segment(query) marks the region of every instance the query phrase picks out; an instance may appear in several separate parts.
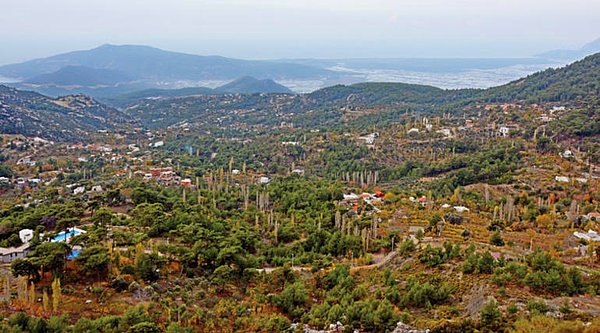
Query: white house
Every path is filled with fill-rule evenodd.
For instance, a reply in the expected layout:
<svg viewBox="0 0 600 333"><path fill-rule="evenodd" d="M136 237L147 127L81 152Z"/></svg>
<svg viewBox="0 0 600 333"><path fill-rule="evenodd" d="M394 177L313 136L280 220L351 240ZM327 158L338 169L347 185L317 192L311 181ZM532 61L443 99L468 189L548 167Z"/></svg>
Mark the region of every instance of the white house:
<svg viewBox="0 0 600 333"><path fill-rule="evenodd" d="M600 221L600 213L595 212L591 212L586 215L588 219L593 220L591 219L598 221Z"/></svg>
<svg viewBox="0 0 600 333"><path fill-rule="evenodd" d="M85 187L83 186L82 186L75 188L75 190L73 192L74 195L81 194L83 194L85 191Z"/></svg>
<svg viewBox="0 0 600 333"><path fill-rule="evenodd" d="M570 180L570 178L565 176L556 176L555 179L556 181L561 182L569 182Z"/></svg>
<svg viewBox="0 0 600 333"><path fill-rule="evenodd" d="M498 132L501 136L506 137L509 135L510 131L510 129L509 128L505 126L501 126L498 131Z"/></svg>
<svg viewBox="0 0 600 333"><path fill-rule="evenodd" d="M586 233L578 232L574 232L573 235L577 238L585 240L589 242L589 241L600 242L600 236L596 231L592 230L588 230L588 232Z"/></svg>
<svg viewBox="0 0 600 333"><path fill-rule="evenodd" d="M23 229L19 231L19 237L22 243L28 243L33 237L34 231L30 229Z"/></svg>
<svg viewBox="0 0 600 333"><path fill-rule="evenodd" d="M39 137L36 137L32 138L32 139L34 143L45 144L53 144L54 142L43 139Z"/></svg>
<svg viewBox="0 0 600 333"><path fill-rule="evenodd" d="M28 156L21 159L17 162L17 165L24 165L35 166L36 164L36 162L32 160L30 156Z"/></svg>
<svg viewBox="0 0 600 333"><path fill-rule="evenodd" d="M359 139L364 140L366 145L372 145L377 137L379 137L379 133L377 132L373 132L375 133L367 134L369 135L359 137Z"/></svg>
<svg viewBox="0 0 600 333"><path fill-rule="evenodd" d="M467 212L470 211L467 207L461 206L454 206L453 208L459 213Z"/></svg>
<svg viewBox="0 0 600 333"><path fill-rule="evenodd" d="M439 133L445 136L446 137L450 137L451 135L451 130L447 128L442 129L435 132L438 133Z"/></svg>
<svg viewBox="0 0 600 333"><path fill-rule="evenodd" d="M560 155L564 158L572 158L573 156L573 154L571 150L566 150Z"/></svg>
<svg viewBox="0 0 600 333"><path fill-rule="evenodd" d="M265 176L261 176L260 178L259 176L258 183L261 184L267 184L272 180L270 179L269 178Z"/></svg>
<svg viewBox="0 0 600 333"><path fill-rule="evenodd" d="M101 185L97 185L92 187L90 192L97 193L102 192L103 190L102 186Z"/></svg>
<svg viewBox="0 0 600 333"><path fill-rule="evenodd" d="M359 196L353 193L349 193L351 194L343 194L343 200L347 201L358 200L359 198Z"/></svg>

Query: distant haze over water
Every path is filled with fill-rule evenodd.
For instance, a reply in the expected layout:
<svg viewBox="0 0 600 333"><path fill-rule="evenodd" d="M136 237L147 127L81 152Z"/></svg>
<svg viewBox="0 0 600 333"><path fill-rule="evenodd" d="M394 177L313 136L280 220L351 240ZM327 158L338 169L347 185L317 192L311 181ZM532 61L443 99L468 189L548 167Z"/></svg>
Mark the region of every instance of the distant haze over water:
<svg viewBox="0 0 600 333"><path fill-rule="evenodd" d="M278 82L299 93L306 93L337 84L350 84L364 82L394 82L435 86L444 89L479 88L483 89L505 84L551 67L561 67L563 64L550 63L552 64L538 64L516 65L491 69L474 69L456 72L430 72L388 69L365 69L340 66L334 66L327 69L349 75L333 81L325 80L286 80Z"/></svg>
<svg viewBox="0 0 600 333"><path fill-rule="evenodd" d="M416 84L430 85L446 89L473 88L487 88L504 84L550 67L556 67L556 64L541 64L537 65L518 65L493 69L477 70L471 70L460 72L445 73L437 72L427 72L380 69L359 70L342 68L330 68L338 71L359 73L358 81L379 82L398 82Z"/></svg>

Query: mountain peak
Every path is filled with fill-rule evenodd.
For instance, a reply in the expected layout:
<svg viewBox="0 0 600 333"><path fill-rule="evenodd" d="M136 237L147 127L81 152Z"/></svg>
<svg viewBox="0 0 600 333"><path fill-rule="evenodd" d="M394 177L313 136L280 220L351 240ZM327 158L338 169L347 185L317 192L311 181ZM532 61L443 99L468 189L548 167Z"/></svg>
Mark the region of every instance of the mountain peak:
<svg viewBox="0 0 600 333"><path fill-rule="evenodd" d="M580 49L593 52L600 52L600 38L598 38L586 44Z"/></svg>
<svg viewBox="0 0 600 333"><path fill-rule="evenodd" d="M235 93L293 93L290 89L276 82L271 79L258 79L254 77L250 76L244 76L235 80L216 89L217 91Z"/></svg>

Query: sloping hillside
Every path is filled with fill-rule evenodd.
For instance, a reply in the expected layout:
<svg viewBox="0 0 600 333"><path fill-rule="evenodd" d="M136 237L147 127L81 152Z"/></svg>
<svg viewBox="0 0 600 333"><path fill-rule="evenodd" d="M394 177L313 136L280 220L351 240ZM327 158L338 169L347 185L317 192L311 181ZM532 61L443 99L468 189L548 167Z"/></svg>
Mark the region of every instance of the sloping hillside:
<svg viewBox="0 0 600 333"><path fill-rule="evenodd" d="M28 136L37 136L47 139L58 141L66 140L75 141L85 140L90 134L99 130L114 129L134 124L132 119L119 111L101 104L86 96L80 95L65 96L55 99L33 92L23 91L0 85L0 132L10 134L20 134Z"/></svg>
<svg viewBox="0 0 600 333"><path fill-rule="evenodd" d="M505 85L488 89L478 95L478 99L482 101L495 102L500 102L523 101L535 103L544 102L562 102L571 101L593 95L597 96L600 95L600 53L596 53L581 60L564 67L555 69L549 69L512 82Z"/></svg>
<svg viewBox="0 0 600 333"><path fill-rule="evenodd" d="M119 108L126 107L139 101L149 99L167 98L189 96L214 94L215 92L213 89L205 87L187 87L189 88L171 89L147 89L135 91L129 93L101 98L101 101L109 105Z"/></svg>
<svg viewBox="0 0 600 333"><path fill-rule="evenodd" d="M458 90L445 90L431 86L407 84L401 83L361 83L347 86L343 85L339 85L318 90L306 96L316 104L327 105L341 105L345 104L358 105L389 105L410 103L421 104L439 104L461 100L474 95L477 90L466 89Z"/></svg>
<svg viewBox="0 0 600 333"><path fill-rule="evenodd" d="M38 75L26 80L26 83L44 85L73 86L87 86L110 85L114 85L118 83L130 81L131 79L128 75L122 72L114 70L100 69L93 68L82 66L67 66L51 73Z"/></svg>

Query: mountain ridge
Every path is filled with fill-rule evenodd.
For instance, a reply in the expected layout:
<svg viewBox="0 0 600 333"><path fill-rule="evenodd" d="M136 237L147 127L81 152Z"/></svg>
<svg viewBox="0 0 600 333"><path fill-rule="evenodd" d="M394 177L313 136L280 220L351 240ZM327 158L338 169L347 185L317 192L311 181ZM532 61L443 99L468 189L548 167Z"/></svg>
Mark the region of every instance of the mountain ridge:
<svg viewBox="0 0 600 333"><path fill-rule="evenodd" d="M536 55L538 57L553 60L565 61L563 60L571 61L588 56L592 54L600 52L600 37L594 40L585 44L578 49L560 49L547 51Z"/></svg>
<svg viewBox="0 0 600 333"><path fill-rule="evenodd" d="M28 79L24 82L29 84L46 85L71 86L87 86L110 85L114 85L125 81L129 81L132 79L127 74L120 71L104 69L100 69L84 66L68 65L54 72L45 74L41 74Z"/></svg>
<svg viewBox="0 0 600 333"><path fill-rule="evenodd" d="M244 60L215 56L204 56L168 51L148 46L138 45L118 45L106 44L92 49L68 52L44 58L40 58L20 63L0 66L0 75L7 77L26 80L37 75L51 73L71 65L121 71L135 79L160 80L202 80L223 79L230 80L245 76L253 76L260 79L265 78L298 78L317 77L326 73L332 75L329 71L305 65L258 60Z"/></svg>
<svg viewBox="0 0 600 333"><path fill-rule="evenodd" d="M247 76L232 81L216 88L202 87L190 87L175 89L162 89L154 88L139 90L114 96L107 96L101 100L119 107L124 101L151 98L158 98L181 97L197 95L204 95L227 94L233 93L238 94L276 93L292 94L295 93L288 88L269 79L259 80L255 78Z"/></svg>
<svg viewBox="0 0 600 333"><path fill-rule="evenodd" d="M293 93L290 89L270 79L264 79L260 80L250 76L245 76L240 78L214 89L217 91L229 93Z"/></svg>
<svg viewBox="0 0 600 333"><path fill-rule="evenodd" d="M528 76L501 86L489 88L485 90L478 96L480 100L498 102L515 101L515 100L535 103L542 102L552 102L571 101L591 95L600 96L600 51L565 66L557 68L552 68L532 74Z"/></svg>
<svg viewBox="0 0 600 333"><path fill-rule="evenodd" d="M56 141L80 141L88 139L90 132L95 132L99 130L113 130L129 127L137 123L132 118L121 112L98 102L88 96L82 95L70 95L57 98L51 98L32 91L23 91L0 84L0 133L7 134L21 134L27 136L35 136Z"/></svg>

